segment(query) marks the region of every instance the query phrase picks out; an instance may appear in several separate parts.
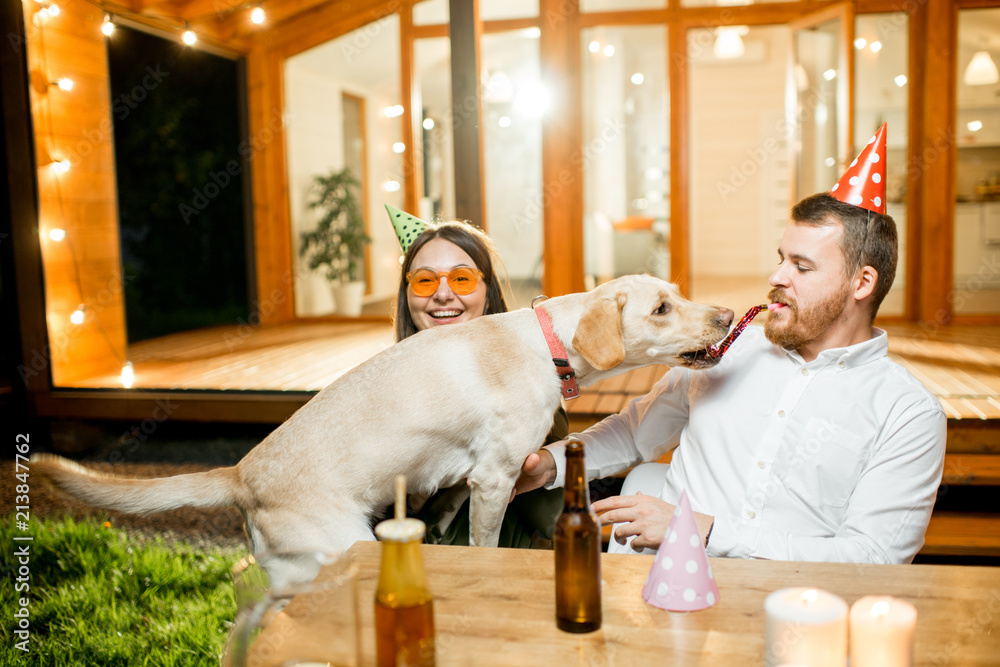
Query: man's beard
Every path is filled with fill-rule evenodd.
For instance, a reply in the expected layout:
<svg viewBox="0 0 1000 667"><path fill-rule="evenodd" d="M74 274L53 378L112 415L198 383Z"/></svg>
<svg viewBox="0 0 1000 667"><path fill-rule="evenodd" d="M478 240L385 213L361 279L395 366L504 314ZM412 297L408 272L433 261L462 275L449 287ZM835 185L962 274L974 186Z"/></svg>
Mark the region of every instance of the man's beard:
<svg viewBox="0 0 1000 667"><path fill-rule="evenodd" d="M836 320L840 318L845 308L848 294L848 286L844 284L843 288L817 304L801 310L795 302L788 298L777 288L772 289L768 296L771 301L785 304L788 308L770 311L764 328L766 337L770 342L787 350L798 350L823 335Z"/></svg>

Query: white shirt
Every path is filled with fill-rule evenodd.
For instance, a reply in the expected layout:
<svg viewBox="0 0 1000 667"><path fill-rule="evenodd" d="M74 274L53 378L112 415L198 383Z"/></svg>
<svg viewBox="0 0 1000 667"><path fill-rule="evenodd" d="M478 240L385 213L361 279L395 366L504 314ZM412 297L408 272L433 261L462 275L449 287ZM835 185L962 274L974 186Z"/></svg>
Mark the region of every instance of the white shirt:
<svg viewBox="0 0 1000 667"><path fill-rule="evenodd" d="M660 498L674 505L686 488L693 510L716 517L707 548L709 556L841 562L907 563L920 550L942 475L947 421L939 402L909 372L888 358L886 332L873 328L871 340L852 346L825 350L811 363L766 341L762 327L752 325L735 342L717 367L702 371L673 368L647 394L578 436L584 442L588 478L602 478L675 450ZM557 476L552 486L564 484L564 444L548 445L556 461Z"/></svg>

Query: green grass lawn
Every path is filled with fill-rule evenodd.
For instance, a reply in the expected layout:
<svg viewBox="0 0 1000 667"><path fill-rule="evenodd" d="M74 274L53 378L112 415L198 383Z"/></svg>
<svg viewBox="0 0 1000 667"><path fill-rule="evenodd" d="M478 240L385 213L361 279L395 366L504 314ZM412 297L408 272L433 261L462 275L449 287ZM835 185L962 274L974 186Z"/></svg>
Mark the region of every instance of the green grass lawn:
<svg viewBox="0 0 1000 667"><path fill-rule="evenodd" d="M77 522L72 520L32 521L29 533L14 530L12 516L0 529L4 580L0 591L3 613L0 665L189 666L217 665L236 609L229 569L247 552L243 549L201 551L185 544L168 544L162 540L139 540L92 520ZM15 613L25 596L29 602L30 637L27 654L17 648ZM23 545L30 545L29 591L15 591L20 566L14 552ZM34 535L31 542L14 541L14 535Z"/></svg>

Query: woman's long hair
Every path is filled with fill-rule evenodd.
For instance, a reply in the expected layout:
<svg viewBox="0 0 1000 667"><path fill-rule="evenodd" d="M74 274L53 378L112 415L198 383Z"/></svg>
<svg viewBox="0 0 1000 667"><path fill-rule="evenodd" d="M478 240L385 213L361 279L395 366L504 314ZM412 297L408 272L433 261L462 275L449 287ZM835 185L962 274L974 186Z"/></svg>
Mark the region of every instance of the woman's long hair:
<svg viewBox="0 0 1000 667"><path fill-rule="evenodd" d="M483 315L507 312L508 308L497 271L498 260L491 240L481 230L465 222L444 222L430 224L414 241L406 253L402 267L397 297L395 316L395 329L397 342L417 333L418 329L414 323L408 307L406 274L410 271L414 257L427 242L440 238L453 243L472 258L477 268L483 273L486 286L486 298Z"/></svg>

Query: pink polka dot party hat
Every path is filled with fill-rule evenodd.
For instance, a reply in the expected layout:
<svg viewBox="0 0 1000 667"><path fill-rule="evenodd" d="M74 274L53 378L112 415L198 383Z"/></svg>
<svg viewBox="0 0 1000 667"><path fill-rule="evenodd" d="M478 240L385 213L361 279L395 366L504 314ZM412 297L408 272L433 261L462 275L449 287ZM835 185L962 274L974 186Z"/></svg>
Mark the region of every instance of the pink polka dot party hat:
<svg viewBox="0 0 1000 667"><path fill-rule="evenodd" d="M886 125L885 122L868 143L831 190L831 195L841 201L881 214L886 214L885 188L886 174Z"/></svg>
<svg viewBox="0 0 1000 667"><path fill-rule="evenodd" d="M670 611L696 611L713 606L719 599L719 593L703 542L698 531L687 493L683 491L672 519L647 578L642 594L644 601L651 605Z"/></svg>

